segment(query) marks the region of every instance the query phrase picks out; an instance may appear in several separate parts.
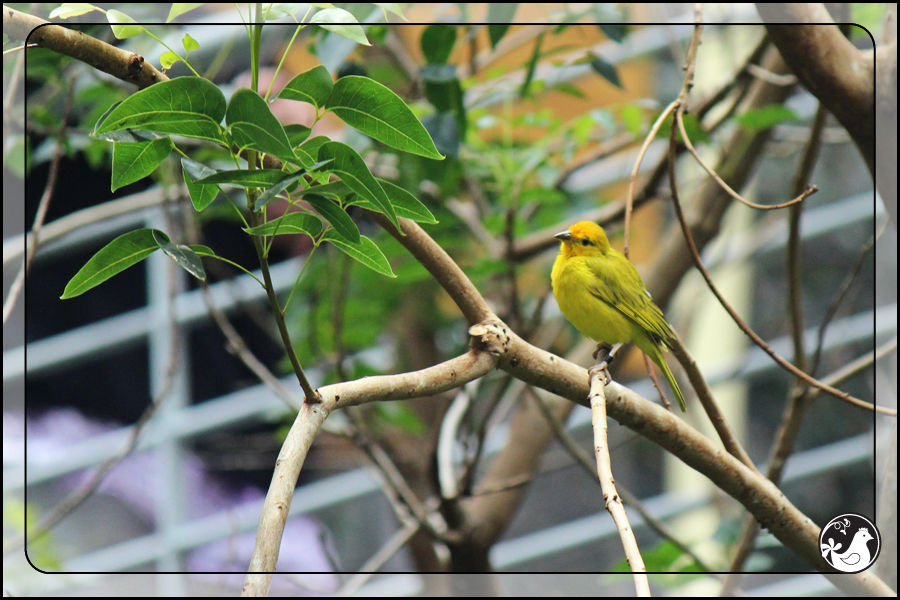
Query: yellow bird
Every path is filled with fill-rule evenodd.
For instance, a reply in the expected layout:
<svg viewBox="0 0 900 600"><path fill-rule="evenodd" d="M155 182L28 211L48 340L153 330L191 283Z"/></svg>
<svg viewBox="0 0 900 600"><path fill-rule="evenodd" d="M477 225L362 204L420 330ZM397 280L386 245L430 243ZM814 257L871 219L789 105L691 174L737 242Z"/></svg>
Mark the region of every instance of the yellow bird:
<svg viewBox="0 0 900 600"><path fill-rule="evenodd" d="M675 335L660 309L655 305L638 272L623 254L611 248L604 230L597 223L582 221L555 235L561 242L560 252L554 264L551 277L553 292L562 313L580 332L598 342L609 344L633 342L662 370L677 399L682 411L686 411L685 400L670 369L664 360L662 350L670 349Z"/></svg>

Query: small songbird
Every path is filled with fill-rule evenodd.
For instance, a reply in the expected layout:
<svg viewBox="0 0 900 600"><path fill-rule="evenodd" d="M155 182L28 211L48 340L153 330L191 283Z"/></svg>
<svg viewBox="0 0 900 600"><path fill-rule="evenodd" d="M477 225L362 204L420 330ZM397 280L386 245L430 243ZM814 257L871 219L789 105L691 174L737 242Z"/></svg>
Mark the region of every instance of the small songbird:
<svg viewBox="0 0 900 600"><path fill-rule="evenodd" d="M662 370L677 399L681 411L686 411L685 400L671 371L663 357L662 351L670 348L675 335L660 309L655 305L638 272L623 254L611 248L604 230L597 223L582 221L555 235L561 242L560 252L554 264L551 277L553 292L562 313L580 332L600 343L611 344L633 342Z"/></svg>

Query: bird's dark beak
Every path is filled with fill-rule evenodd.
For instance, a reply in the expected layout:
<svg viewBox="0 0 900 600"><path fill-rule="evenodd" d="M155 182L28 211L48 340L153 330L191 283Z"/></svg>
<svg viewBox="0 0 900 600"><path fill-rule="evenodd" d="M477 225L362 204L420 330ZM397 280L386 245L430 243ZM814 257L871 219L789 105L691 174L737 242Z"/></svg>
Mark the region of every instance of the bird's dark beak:
<svg viewBox="0 0 900 600"><path fill-rule="evenodd" d="M567 230L558 233L554 235L555 238L560 240L563 241L571 241L572 237L571 232Z"/></svg>

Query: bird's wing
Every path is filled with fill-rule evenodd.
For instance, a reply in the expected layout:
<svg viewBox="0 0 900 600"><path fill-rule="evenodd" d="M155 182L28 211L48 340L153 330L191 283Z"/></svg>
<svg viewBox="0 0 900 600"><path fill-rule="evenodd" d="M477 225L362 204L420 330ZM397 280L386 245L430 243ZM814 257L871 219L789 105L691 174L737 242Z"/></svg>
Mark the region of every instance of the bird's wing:
<svg viewBox="0 0 900 600"><path fill-rule="evenodd" d="M661 310L654 304L637 271L625 257L621 256L623 262L619 261L614 265L609 262L615 258L599 257L590 257L586 259L586 264L597 280L596 284L589 286L590 294L622 314L659 341L666 344L674 335Z"/></svg>

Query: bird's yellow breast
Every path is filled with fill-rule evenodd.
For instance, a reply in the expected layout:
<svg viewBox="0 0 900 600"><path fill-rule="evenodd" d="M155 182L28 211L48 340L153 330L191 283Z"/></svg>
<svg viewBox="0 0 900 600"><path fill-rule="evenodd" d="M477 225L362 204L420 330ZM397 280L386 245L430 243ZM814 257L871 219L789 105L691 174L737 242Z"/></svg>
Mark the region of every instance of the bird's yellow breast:
<svg viewBox="0 0 900 600"><path fill-rule="evenodd" d="M552 270L551 281L556 299L562 313L581 333L597 341L611 344L633 341L640 331L636 324L614 308L602 301L590 292L590 285L597 285L597 281L587 264L588 257L570 256L561 253L557 257Z"/></svg>

